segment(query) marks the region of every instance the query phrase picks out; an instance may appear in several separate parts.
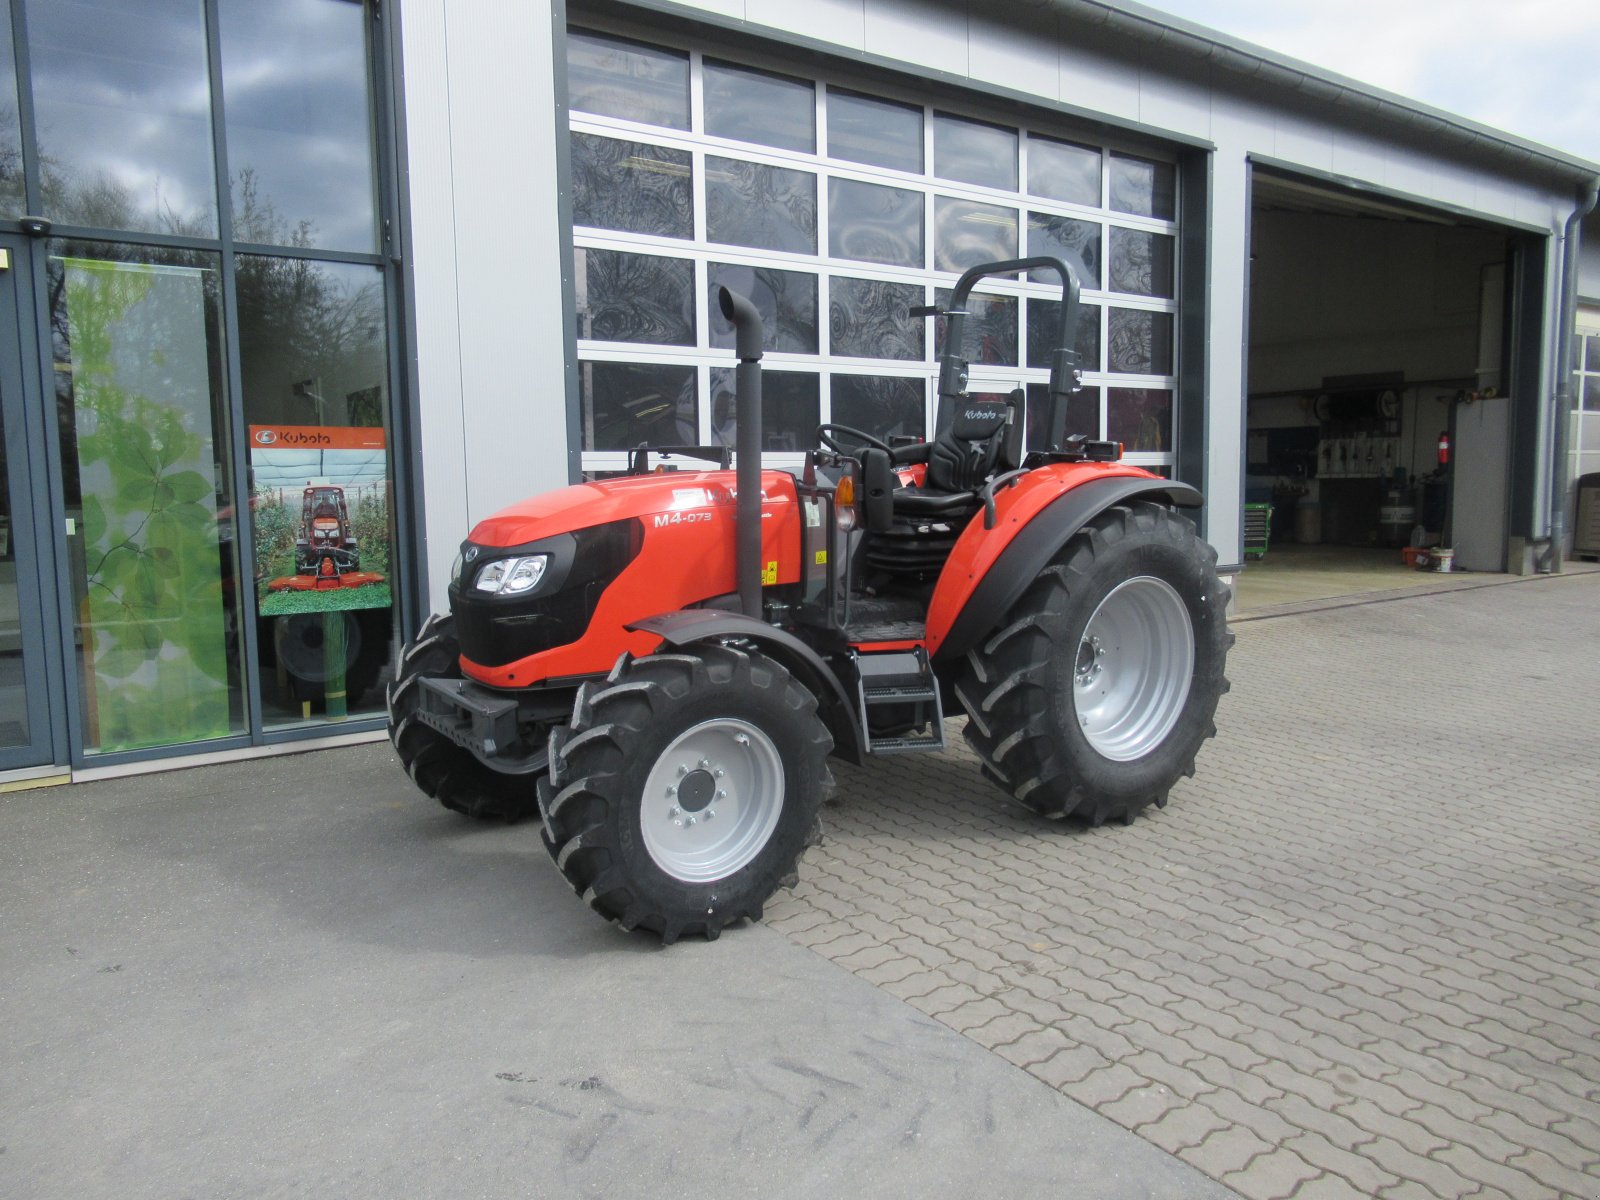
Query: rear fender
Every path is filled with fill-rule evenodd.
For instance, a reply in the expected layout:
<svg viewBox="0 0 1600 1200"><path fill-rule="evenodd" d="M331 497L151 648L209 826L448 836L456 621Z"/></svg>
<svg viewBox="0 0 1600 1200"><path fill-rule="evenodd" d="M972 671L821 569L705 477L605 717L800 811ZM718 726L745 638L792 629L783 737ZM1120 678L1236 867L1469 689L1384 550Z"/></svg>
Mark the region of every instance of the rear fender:
<svg viewBox="0 0 1600 1200"><path fill-rule="evenodd" d="M1096 464L1076 464L1070 468L1032 471L1014 491L1022 495L996 497L1000 516L993 529L984 529L982 518L975 518L956 546L930 604L926 641L934 661L949 664L967 652L992 630L1072 536L1097 515L1116 505L1140 498L1183 508L1198 508L1204 501L1198 489L1133 468L1116 465L1107 470L1085 471Z"/></svg>
<svg viewBox="0 0 1600 1200"><path fill-rule="evenodd" d="M856 707L833 670L813 648L789 632L744 614L712 609L690 609L661 614L630 623L626 630L656 635L672 647L687 647L698 643L736 638L753 642L792 673L817 698L819 714L834 740L833 754L855 764L865 763L865 742L856 714Z"/></svg>

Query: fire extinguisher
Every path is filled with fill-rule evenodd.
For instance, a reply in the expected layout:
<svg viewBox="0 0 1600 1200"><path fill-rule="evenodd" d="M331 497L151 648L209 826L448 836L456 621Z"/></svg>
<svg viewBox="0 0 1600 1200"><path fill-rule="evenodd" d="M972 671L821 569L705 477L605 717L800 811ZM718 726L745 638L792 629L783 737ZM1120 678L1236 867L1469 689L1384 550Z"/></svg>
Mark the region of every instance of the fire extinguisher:
<svg viewBox="0 0 1600 1200"><path fill-rule="evenodd" d="M1437 445L1438 466L1443 467L1449 464L1451 448L1451 440L1449 432L1445 430L1440 433Z"/></svg>

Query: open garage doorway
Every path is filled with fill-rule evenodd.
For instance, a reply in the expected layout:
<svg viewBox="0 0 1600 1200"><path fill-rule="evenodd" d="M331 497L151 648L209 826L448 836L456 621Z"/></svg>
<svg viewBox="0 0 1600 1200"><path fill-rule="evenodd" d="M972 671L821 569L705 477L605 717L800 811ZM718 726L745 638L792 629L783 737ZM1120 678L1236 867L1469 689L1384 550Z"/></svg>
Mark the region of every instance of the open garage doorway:
<svg viewBox="0 0 1600 1200"><path fill-rule="evenodd" d="M1456 571L1501 572L1506 568L1514 410L1507 381L1509 298L1520 235L1452 215L1256 166L1253 171L1246 447L1245 567L1238 590L1240 610L1436 583L1418 571L1445 561Z"/></svg>

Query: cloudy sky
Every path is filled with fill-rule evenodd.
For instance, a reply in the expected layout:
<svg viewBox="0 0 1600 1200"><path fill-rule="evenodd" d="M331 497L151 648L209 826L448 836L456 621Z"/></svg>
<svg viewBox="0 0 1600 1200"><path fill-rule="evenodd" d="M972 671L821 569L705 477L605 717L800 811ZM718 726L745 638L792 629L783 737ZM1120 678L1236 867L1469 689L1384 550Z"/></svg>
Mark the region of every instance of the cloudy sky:
<svg viewBox="0 0 1600 1200"><path fill-rule="evenodd" d="M1283 53L1591 160L1600 161L1600 0L1378 0L1141 0L1145 4Z"/></svg>

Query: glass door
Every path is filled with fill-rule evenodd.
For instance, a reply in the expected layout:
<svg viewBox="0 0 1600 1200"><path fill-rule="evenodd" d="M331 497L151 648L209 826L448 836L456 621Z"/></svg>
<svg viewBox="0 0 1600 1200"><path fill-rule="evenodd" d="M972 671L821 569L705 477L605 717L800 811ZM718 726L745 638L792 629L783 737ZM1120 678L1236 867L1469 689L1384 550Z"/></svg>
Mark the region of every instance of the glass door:
<svg viewBox="0 0 1600 1200"><path fill-rule="evenodd" d="M37 346L25 306L18 299L32 294L25 284L28 264L26 242L0 237L0 403L3 407L3 434L0 438L0 771L48 764L52 758L52 729L46 670L41 582L46 573L36 557L41 486L30 471L29 426L24 409L24 362L37 361Z"/></svg>

